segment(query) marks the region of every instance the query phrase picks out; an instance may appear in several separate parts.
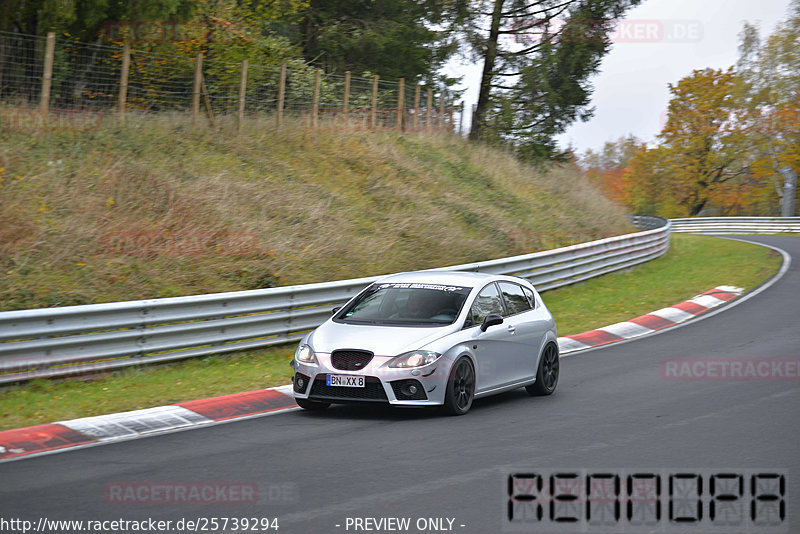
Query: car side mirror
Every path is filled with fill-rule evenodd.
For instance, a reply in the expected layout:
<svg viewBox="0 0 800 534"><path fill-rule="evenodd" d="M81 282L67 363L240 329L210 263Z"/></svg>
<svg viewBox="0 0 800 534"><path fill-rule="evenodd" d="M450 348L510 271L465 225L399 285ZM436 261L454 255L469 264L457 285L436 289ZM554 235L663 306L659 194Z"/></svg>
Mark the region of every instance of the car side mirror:
<svg viewBox="0 0 800 534"><path fill-rule="evenodd" d="M338 307L334 307L332 311L332 315L335 315L342 307L340 306Z"/></svg>
<svg viewBox="0 0 800 534"><path fill-rule="evenodd" d="M489 314L491 315L486 316L483 322L479 328L484 332L491 326L498 325L503 323L503 318L499 315L493 314Z"/></svg>

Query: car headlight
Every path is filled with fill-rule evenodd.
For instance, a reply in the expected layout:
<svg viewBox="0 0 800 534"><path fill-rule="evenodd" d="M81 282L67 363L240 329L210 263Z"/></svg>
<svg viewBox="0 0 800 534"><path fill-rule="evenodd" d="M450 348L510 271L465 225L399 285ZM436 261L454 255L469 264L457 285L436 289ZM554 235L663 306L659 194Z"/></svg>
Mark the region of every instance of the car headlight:
<svg viewBox="0 0 800 534"><path fill-rule="evenodd" d="M432 351L416 350L398 356L388 362L388 367L399 368L408 368L425 366L434 362L442 355Z"/></svg>
<svg viewBox="0 0 800 534"><path fill-rule="evenodd" d="M296 352L295 357L298 361L303 363L317 365L318 363L317 359L313 350L309 345L305 344L300 344Z"/></svg>

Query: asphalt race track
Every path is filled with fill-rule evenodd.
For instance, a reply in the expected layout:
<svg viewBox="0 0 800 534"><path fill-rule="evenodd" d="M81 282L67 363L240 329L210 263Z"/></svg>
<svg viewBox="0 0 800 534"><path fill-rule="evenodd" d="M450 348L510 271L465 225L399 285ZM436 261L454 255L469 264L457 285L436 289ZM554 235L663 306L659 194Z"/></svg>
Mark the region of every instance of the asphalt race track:
<svg viewBox="0 0 800 534"><path fill-rule="evenodd" d="M692 527L691 532L800 532L800 381L770 377L753 380L674 380L664 376L664 361L675 358L729 359L795 359L800 356L800 237L745 237L782 248L792 256L791 268L779 281L758 295L716 315L652 336L562 358L559 390L550 398L531 398L522 390L475 402L469 415L451 418L424 411L335 406L323 414L299 411L0 464L0 519L94 520L202 520L208 532L242 532L231 524L233 518L278 518L279 533L395 532L446 531L481 534L499 532L679 532L665 507L655 526L634 528L622 518L606 527L586 526L584 505L579 523L566 526L549 519L547 503L541 521L530 515L526 524L508 520L508 473L621 473L662 473L665 494L670 473L698 474L680 479L685 483L703 480L704 521L708 519L710 478L714 473L742 474L744 492L741 498L749 515L753 473L779 473L785 475L785 520L774 519L775 528L749 526L714 530L715 522ZM193 501L163 494L165 488L215 488L215 492ZM410 518L406 530L377 529L377 523L355 519ZM694 512L675 509L674 516L690 516ZM15 532L12 524L0 531ZM220 518L215 529L210 519ZM221 519L230 518L223 529Z"/></svg>

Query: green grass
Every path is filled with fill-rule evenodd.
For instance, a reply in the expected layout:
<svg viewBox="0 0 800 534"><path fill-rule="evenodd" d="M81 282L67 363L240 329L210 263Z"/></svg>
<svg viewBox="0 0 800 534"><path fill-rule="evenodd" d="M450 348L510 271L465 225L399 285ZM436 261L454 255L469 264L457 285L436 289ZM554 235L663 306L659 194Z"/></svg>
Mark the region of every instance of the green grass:
<svg viewBox="0 0 800 534"><path fill-rule="evenodd" d="M512 154L451 135L310 131L289 119L280 131L269 118L249 121L239 134L228 124L219 129L193 128L185 115L133 116L120 125L111 118L93 132L4 132L0 137L0 311L234 291L351 278L479 261L588 241L633 231L622 209L605 198L571 166L535 168L518 161Z"/></svg>
<svg viewBox="0 0 800 534"><path fill-rule="evenodd" d="M294 347L289 346L232 355L199 358L167 366L132 369L99 379L84 381L36 381L0 391L0 430L27 426L80 417L137 409L285 384L289 383L291 372L289 365ZM569 287L544 293L543 298L556 318L560 335L569 335L631 318L684 300L719 285L731 285L752 289L773 274L780 266L780 255L768 249L745 243L709 237L673 234L669 254L626 272L612 274Z"/></svg>
<svg viewBox="0 0 800 534"><path fill-rule="evenodd" d="M35 380L25 384L0 390L0 430L28 426L81 417L139 409L287 384L291 375L289 364L294 353L294 347L284 346L227 355L218 355L192 359L169 365L133 368L100 378L79 380Z"/></svg>
<svg viewBox="0 0 800 534"><path fill-rule="evenodd" d="M770 249L742 242L704 236L672 234L669 254L630 270L613 274L544 293L542 298L557 320L558 334L562 336L574 334L626 320L685 300L720 285L728 285L751 289L765 280L780 267L780 255Z"/></svg>

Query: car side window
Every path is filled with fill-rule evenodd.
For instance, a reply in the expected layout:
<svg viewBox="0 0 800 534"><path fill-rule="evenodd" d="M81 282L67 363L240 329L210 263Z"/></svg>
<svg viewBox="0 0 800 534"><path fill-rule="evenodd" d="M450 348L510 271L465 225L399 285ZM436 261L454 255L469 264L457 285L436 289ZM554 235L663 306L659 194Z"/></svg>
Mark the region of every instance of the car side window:
<svg viewBox="0 0 800 534"><path fill-rule="evenodd" d="M504 310L501 298L495 283L491 283L482 290L476 298L470 310L465 326L480 325L488 315L494 314L504 316Z"/></svg>
<svg viewBox="0 0 800 534"><path fill-rule="evenodd" d="M537 306L535 297L533 291L528 288L522 285L525 295L530 303L531 307L532 308L536 308L536 305Z"/></svg>
<svg viewBox="0 0 800 534"><path fill-rule="evenodd" d="M531 303L524 291L523 287L517 284L508 282L498 282L508 311L508 315L513 315L532 309Z"/></svg>

